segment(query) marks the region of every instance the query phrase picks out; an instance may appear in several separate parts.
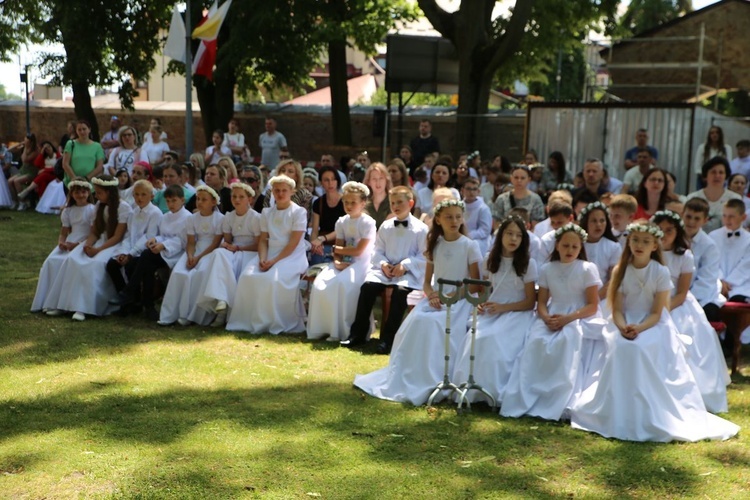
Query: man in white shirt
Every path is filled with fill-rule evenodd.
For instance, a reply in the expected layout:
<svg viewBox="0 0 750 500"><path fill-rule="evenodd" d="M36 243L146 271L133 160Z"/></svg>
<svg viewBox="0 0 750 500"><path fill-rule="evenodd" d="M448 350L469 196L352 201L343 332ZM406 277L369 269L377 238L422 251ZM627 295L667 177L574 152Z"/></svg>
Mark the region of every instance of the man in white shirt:
<svg viewBox="0 0 750 500"><path fill-rule="evenodd" d="M653 166L653 159L650 151L646 148L642 148L638 150L637 157L637 163L635 167L628 170L625 174L623 181L622 194L632 194L636 192L641 181L645 175Z"/></svg>
<svg viewBox="0 0 750 500"><path fill-rule="evenodd" d="M261 163L273 169L279 163L281 148L287 146L287 141L283 134L276 130L276 121L270 117L265 119L265 124L266 132L260 135L259 140L259 145L262 151L262 156Z"/></svg>
<svg viewBox="0 0 750 500"><path fill-rule="evenodd" d="M743 175L747 178L750 178L750 140L741 140L736 144L737 156L730 163L731 174L736 174L738 173Z"/></svg>

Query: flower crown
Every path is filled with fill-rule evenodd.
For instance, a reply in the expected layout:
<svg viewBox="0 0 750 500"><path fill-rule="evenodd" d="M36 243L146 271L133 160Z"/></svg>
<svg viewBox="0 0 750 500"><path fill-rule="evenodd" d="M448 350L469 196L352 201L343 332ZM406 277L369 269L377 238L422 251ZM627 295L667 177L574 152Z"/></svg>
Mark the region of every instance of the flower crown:
<svg viewBox="0 0 750 500"><path fill-rule="evenodd" d="M661 210L654 213L652 217L648 220L655 224L657 219L669 218L675 221L675 222L679 223L680 227L684 228L684 222L680 215L673 211L669 210Z"/></svg>
<svg viewBox="0 0 750 500"><path fill-rule="evenodd" d="M480 155L480 151L476 150L471 153L467 155L467 161L470 161Z"/></svg>
<svg viewBox="0 0 750 500"><path fill-rule="evenodd" d="M561 183L557 184L555 189L558 190L566 190L570 192L574 191L576 189L574 185L567 183Z"/></svg>
<svg viewBox="0 0 750 500"><path fill-rule="evenodd" d="M289 177L283 174L278 175L274 176L267 182L273 188L274 185L278 183L284 183L290 186L292 190L296 189L296 182Z"/></svg>
<svg viewBox="0 0 750 500"><path fill-rule="evenodd" d="M119 181L117 179L113 179L109 181L102 179L98 177L95 177L92 179L92 183L99 186L106 187L116 187L119 185Z"/></svg>
<svg viewBox="0 0 750 500"><path fill-rule="evenodd" d="M214 189L207 185L201 185L196 188L196 192L204 191L208 193L215 199L217 203L220 203L220 197L219 195Z"/></svg>
<svg viewBox="0 0 750 500"><path fill-rule="evenodd" d="M463 212L465 209L465 205L463 201L455 199L446 199L437 204L434 208L433 211L434 216L437 216L444 208L456 206L461 208Z"/></svg>
<svg viewBox="0 0 750 500"><path fill-rule="evenodd" d="M629 234L635 232L641 232L650 234L657 238L662 238L663 234L662 230L657 226L649 224L637 223L632 223L627 226L626 230Z"/></svg>
<svg viewBox="0 0 750 500"><path fill-rule="evenodd" d="M69 182L68 187L69 191L75 187L79 187L84 188L90 191L91 191L92 187L90 183L86 181L78 180L74 180Z"/></svg>
<svg viewBox="0 0 750 500"><path fill-rule="evenodd" d="M608 209L606 205L599 201L594 202L590 203L583 208L580 213L577 219L580 223L586 215L593 210L598 209L603 210L607 215L609 214Z"/></svg>
<svg viewBox="0 0 750 500"><path fill-rule="evenodd" d="M584 242L587 240L588 236L587 232L584 229L577 225L569 222L555 231L555 239L559 240L565 232L573 232L577 234L582 240Z"/></svg>
<svg viewBox="0 0 750 500"><path fill-rule="evenodd" d="M255 192L251 186L243 182L234 182L229 185L230 190L231 189L242 189L246 191L250 197L255 197L256 193Z"/></svg>
<svg viewBox="0 0 750 500"><path fill-rule="evenodd" d="M362 183L354 181L349 181L344 183L342 187L342 193L361 193L366 199L370 194L370 190L368 186Z"/></svg>

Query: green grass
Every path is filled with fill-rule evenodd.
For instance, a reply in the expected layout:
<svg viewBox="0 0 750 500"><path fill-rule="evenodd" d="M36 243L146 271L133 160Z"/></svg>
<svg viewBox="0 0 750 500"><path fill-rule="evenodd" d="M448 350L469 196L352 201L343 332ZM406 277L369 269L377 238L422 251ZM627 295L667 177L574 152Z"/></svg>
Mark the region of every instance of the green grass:
<svg viewBox="0 0 750 500"><path fill-rule="evenodd" d="M28 312L41 263L55 242L59 221L54 217L3 211L0 220L0 498L315 498L474 498L525 497L747 498L750 493L750 449L746 432L727 442L684 444L625 443L574 430L569 426L532 419L503 419L483 408L460 416L449 406L415 408L369 398L352 387L353 376L385 366L387 358L335 348L324 342L308 342L293 336L251 336L198 327L159 327L139 319L104 318L75 323L66 317L50 318ZM730 413L726 416L746 429L750 426L748 378L736 377L729 391Z"/></svg>

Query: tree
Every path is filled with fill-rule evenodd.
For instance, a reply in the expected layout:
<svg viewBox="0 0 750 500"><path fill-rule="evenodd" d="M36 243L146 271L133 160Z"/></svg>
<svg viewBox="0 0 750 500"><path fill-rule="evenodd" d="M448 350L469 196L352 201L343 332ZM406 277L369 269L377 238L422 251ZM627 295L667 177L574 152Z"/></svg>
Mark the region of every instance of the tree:
<svg viewBox="0 0 750 500"><path fill-rule="evenodd" d="M18 95L13 93L8 92L3 84L0 84L0 101L9 100L20 100L21 96Z"/></svg>
<svg viewBox="0 0 750 500"><path fill-rule="evenodd" d="M631 0L630 4L620 20L619 19L618 28L614 34L621 37L628 37L650 29L682 16L693 11L692 0Z"/></svg>
<svg viewBox="0 0 750 500"><path fill-rule="evenodd" d="M29 40L43 40L49 44L61 44L65 51L64 55L49 53L42 54L39 63L41 75L50 77L53 85L70 85L73 90L76 116L91 123L93 136L98 139L98 128L89 93L89 86L100 88L117 85L122 107L133 109L133 98L138 94L131 81L146 79L155 64L153 56L159 49L159 30L165 27L170 17L172 2L168 0L94 0L61 2L53 0L6 0L3 4L2 18L13 16L28 27L23 35Z"/></svg>
<svg viewBox="0 0 750 500"><path fill-rule="evenodd" d="M598 21L613 18L619 0L517 0L509 15L492 18L495 0L469 0L461 2L458 11L450 13L438 6L436 0L418 0L419 5L435 29L452 42L456 49L459 61L459 97L456 142L457 149L470 149L476 147L484 116L488 109L489 96L493 81L509 83L520 77L539 77L549 68L560 47L566 49L584 38Z"/></svg>

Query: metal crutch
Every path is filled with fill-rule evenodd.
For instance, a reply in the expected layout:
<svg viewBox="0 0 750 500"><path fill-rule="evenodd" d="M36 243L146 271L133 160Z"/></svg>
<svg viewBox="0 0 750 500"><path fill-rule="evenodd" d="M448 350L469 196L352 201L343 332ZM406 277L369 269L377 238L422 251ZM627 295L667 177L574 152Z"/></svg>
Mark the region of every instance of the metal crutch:
<svg viewBox="0 0 750 500"><path fill-rule="evenodd" d="M442 391L446 390L450 390L452 395L453 392L459 392L458 386L450 381L449 374L450 346L450 332L451 310L451 305L457 302L462 298L461 289L463 285L463 281L455 281L439 278L437 282L439 286L438 292L440 301L447 306L445 334L445 356L444 375L443 380L439 382L428 398L427 405L432 406L434 398ZM455 292L451 295L447 295L443 293L443 288L447 285L455 287Z"/></svg>
<svg viewBox="0 0 750 500"><path fill-rule="evenodd" d="M470 348L470 363L468 380L459 386L459 396L457 410L461 411L464 402L465 400L467 409L471 409L471 404L467 397L469 390L478 390L490 399L492 409L497 406L495 398L486 390L480 385L475 382L473 373L475 358L475 346L478 306L488 300L491 284L489 281L477 280L466 278L463 282L467 289L469 285L482 286L482 291L476 298L467 292L464 298L473 306Z"/></svg>

